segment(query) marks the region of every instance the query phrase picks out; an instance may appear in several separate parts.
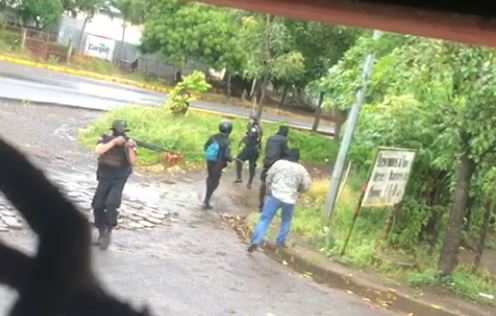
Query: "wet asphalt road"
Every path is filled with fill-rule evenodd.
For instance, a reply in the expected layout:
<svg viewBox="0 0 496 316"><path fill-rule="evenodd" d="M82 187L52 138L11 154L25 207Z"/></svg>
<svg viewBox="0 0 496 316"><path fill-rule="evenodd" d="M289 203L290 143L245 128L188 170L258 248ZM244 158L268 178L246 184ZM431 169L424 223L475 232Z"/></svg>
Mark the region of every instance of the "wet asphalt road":
<svg viewBox="0 0 496 316"><path fill-rule="evenodd" d="M162 104L166 98L164 94L128 86L93 80L45 70L36 68L27 67L20 65L0 62L0 98L15 100L26 100L41 103L59 104L90 109L106 110L128 104L137 104L154 106ZM193 108L246 117L250 115L250 109L209 102L199 101L192 103ZM283 122L296 127L307 128L312 127L312 121L288 117L272 113L264 113L264 120L275 122ZM319 130L333 133L334 129L330 124L323 121Z"/></svg>
<svg viewBox="0 0 496 316"><path fill-rule="evenodd" d="M146 230L120 229L114 233L114 242L108 252L93 251L94 268L107 289L137 306L148 304L155 315L248 315L259 316L304 315L367 316L394 315L388 311L371 309L362 299L315 283L311 280L290 270L260 253L247 256L244 250L246 246L229 227L220 220L217 214L227 212L238 207L226 196L216 196L214 201L217 208L208 214L199 209L204 183L202 175L156 176L136 174L131 179L125 190L125 200L135 198L149 202L144 211L153 204L159 206L160 211L176 214L167 222ZM84 126L99 115L95 112L51 106L24 105L0 101L1 137L13 143L31 157L33 161L53 179L64 183L68 192L92 190L96 183L94 177L94 157L86 150L79 147L75 139L77 129ZM36 240L26 229L0 233L0 240L16 247L32 252ZM16 294L0 286L0 315L6 314ZM231 183L223 182L222 186L226 188Z"/></svg>

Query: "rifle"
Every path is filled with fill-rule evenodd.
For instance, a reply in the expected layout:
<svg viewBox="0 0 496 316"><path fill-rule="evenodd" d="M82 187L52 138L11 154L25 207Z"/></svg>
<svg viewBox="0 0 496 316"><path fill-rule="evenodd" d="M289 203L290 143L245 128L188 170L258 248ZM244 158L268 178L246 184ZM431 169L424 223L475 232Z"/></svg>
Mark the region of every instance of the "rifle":
<svg viewBox="0 0 496 316"><path fill-rule="evenodd" d="M172 151L166 149L159 146L154 145L140 140L133 139L137 146L139 147L146 148L146 149L161 153L170 152Z"/></svg>
<svg viewBox="0 0 496 316"><path fill-rule="evenodd" d="M137 147L145 148L146 149L157 152L158 153L165 153L163 160L164 166L168 167L178 165L182 160L182 155L159 146L152 144L139 140L132 138L135 143L136 143ZM130 137L126 136L126 139L130 139Z"/></svg>

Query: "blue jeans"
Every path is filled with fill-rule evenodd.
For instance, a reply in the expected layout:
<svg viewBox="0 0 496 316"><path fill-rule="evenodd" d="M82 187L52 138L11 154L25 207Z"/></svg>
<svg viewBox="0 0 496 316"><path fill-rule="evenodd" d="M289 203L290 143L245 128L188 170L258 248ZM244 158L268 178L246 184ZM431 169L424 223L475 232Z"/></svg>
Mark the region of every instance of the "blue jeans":
<svg viewBox="0 0 496 316"><path fill-rule="evenodd" d="M282 209L280 230L278 236L276 240L276 245L280 246L284 245L285 240L289 232L292 217L294 208L294 204L289 204L281 202L280 200L272 196L268 196L265 200L261 216L256 226L253 234L251 240L251 245L259 246L262 242L265 234L270 224L278 209L280 208Z"/></svg>

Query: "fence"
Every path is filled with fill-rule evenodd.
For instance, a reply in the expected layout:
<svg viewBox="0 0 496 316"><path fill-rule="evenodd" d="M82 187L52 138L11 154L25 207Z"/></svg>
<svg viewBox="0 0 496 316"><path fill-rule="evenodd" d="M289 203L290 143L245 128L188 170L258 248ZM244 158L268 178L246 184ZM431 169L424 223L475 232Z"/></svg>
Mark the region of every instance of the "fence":
<svg viewBox="0 0 496 316"><path fill-rule="evenodd" d="M5 25L0 28L0 40L7 49L26 49L39 58L47 60L50 55L62 60L68 61L72 52L72 44L66 45L57 44L57 35L50 33L33 29L16 27L16 26Z"/></svg>

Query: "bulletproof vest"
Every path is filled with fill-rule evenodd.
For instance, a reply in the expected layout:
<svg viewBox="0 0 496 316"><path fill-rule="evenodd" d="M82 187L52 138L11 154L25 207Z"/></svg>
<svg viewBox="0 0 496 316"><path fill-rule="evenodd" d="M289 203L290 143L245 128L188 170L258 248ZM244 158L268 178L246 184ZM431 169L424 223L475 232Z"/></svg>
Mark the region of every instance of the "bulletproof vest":
<svg viewBox="0 0 496 316"><path fill-rule="evenodd" d="M213 136L211 138L218 142L220 148L219 149L219 160L222 161L227 161L225 160L229 157L224 156L226 155L226 151L229 149L230 145L229 137L227 135L220 133Z"/></svg>
<svg viewBox="0 0 496 316"><path fill-rule="evenodd" d="M246 141L245 142L247 146L247 147L251 148L252 147L256 147L258 144L260 140L260 130L258 126L257 125L253 125L249 127L246 137Z"/></svg>
<svg viewBox="0 0 496 316"><path fill-rule="evenodd" d="M265 151L265 164L267 165L271 165L277 161L278 160L284 158L285 153L283 151L283 146L287 141L286 137L285 137L281 135L275 135L273 136L272 136L268 139Z"/></svg>
<svg viewBox="0 0 496 316"><path fill-rule="evenodd" d="M106 179L119 179L128 177L132 170L131 166L129 162L128 154L125 146L115 146L105 153L98 158L98 165L97 176ZM101 142L105 144L111 141L115 137L105 135Z"/></svg>

